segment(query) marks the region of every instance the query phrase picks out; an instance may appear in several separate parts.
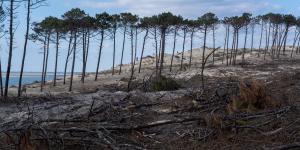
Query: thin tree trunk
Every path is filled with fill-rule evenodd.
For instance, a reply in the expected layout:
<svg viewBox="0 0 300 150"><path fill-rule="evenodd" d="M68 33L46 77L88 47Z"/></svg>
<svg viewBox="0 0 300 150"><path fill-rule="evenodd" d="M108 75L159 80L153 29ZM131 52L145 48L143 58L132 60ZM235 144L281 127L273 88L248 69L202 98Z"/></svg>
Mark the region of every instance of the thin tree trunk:
<svg viewBox="0 0 300 150"><path fill-rule="evenodd" d="M236 41L235 52L233 65L236 65L236 61L238 53L239 43L239 30L237 30L236 35Z"/></svg>
<svg viewBox="0 0 300 150"><path fill-rule="evenodd" d="M130 86L133 78L134 72L134 59L133 61L134 53L133 55L134 51L134 39L133 30L131 27L130 37L131 35L131 70L130 77L127 87L128 93L130 90Z"/></svg>
<svg viewBox="0 0 300 150"><path fill-rule="evenodd" d="M158 74L158 58L159 60L158 55L158 43L157 34L157 30L155 27L154 35L155 33L154 37L155 35L155 45L156 53L155 51L156 58L155 58L156 72L156 77Z"/></svg>
<svg viewBox="0 0 300 150"><path fill-rule="evenodd" d="M71 73L71 77L70 81L69 92L73 91L72 90L73 82L74 71L75 67L76 55L76 51L77 37L77 31L75 31L74 36L74 44L73 49L74 47L73 52L73 59Z"/></svg>
<svg viewBox="0 0 300 150"><path fill-rule="evenodd" d="M116 28L114 28L113 35L113 44L114 42L113 47L113 62L112 71L112 75L116 74L115 73L115 61L116 47Z"/></svg>
<svg viewBox="0 0 300 150"><path fill-rule="evenodd" d="M300 36L299 36L296 49L296 53L297 55L300 51Z"/></svg>
<svg viewBox="0 0 300 150"><path fill-rule="evenodd" d="M262 41L263 37L263 33L264 23L262 22L261 26L261 30L260 39L259 48L258 57L260 57L261 49Z"/></svg>
<svg viewBox="0 0 300 150"><path fill-rule="evenodd" d="M99 49L98 59L96 72L95 81L97 81L98 77L100 63L102 51L104 38L104 31L101 31L101 40L100 44Z"/></svg>
<svg viewBox="0 0 300 150"><path fill-rule="evenodd" d="M253 51L254 45L254 37L255 25L253 25L252 28L251 42L251 53Z"/></svg>
<svg viewBox="0 0 300 150"><path fill-rule="evenodd" d="M246 31L244 43L244 47L242 57L242 67L244 65L245 61L245 57L247 42L248 30L248 26L246 26Z"/></svg>
<svg viewBox="0 0 300 150"><path fill-rule="evenodd" d="M2 68L1 59L0 62L0 96L3 97L3 87L2 74Z"/></svg>
<svg viewBox="0 0 300 150"><path fill-rule="evenodd" d="M236 36L236 29L234 29L232 40L232 48L230 54L230 63L228 64L232 65L233 63L233 52L235 52L235 48Z"/></svg>
<svg viewBox="0 0 300 150"><path fill-rule="evenodd" d="M182 55L181 59L181 63L180 70L184 69L183 68L184 55L185 49L186 38L186 34L187 30L186 32L187 29L182 30L184 31L183 44Z"/></svg>
<svg viewBox="0 0 300 150"><path fill-rule="evenodd" d="M85 30L81 31L83 32L82 38L83 36L82 41L83 39L82 43L83 41L83 46L82 49L83 47L82 52L83 56L82 57L82 69L81 82L84 83L85 74L84 71L85 65L86 51L86 34Z"/></svg>
<svg viewBox="0 0 300 150"><path fill-rule="evenodd" d="M56 35L56 51L55 66L54 77L53 82L54 80L53 86L56 86L57 70L58 63L58 59L59 45L59 32L57 32Z"/></svg>
<svg viewBox="0 0 300 150"><path fill-rule="evenodd" d="M45 67L46 60L47 46L47 37L49 36L45 36L44 42L44 46L43 59L43 65L42 69L41 84L40 90L42 93L43 89L44 81L44 77L45 73L44 75Z"/></svg>
<svg viewBox="0 0 300 150"><path fill-rule="evenodd" d="M124 52L125 48L126 36L127 26L125 26L123 36L123 43L122 48L121 61L120 65L119 74L120 75L122 71L123 61Z"/></svg>
<svg viewBox="0 0 300 150"><path fill-rule="evenodd" d="M295 33L293 44L291 55L291 58L293 58L294 51L295 49L296 43L299 36L299 32L300 33L299 31L298 33L296 28Z"/></svg>
<svg viewBox="0 0 300 150"><path fill-rule="evenodd" d="M70 39L69 40L68 51L65 63L64 72L64 77L63 84L66 84L66 75L68 66L69 58L71 54L72 50L71 51L72 47L71 44L72 46L73 34L71 31Z"/></svg>
<svg viewBox="0 0 300 150"><path fill-rule="evenodd" d="M288 26L287 28L284 41L283 50L283 55L285 55L286 47L288 34L289 28Z"/></svg>
<svg viewBox="0 0 300 150"><path fill-rule="evenodd" d="M138 37L138 29L136 26L135 31L135 45L134 58L134 62L133 64L135 67L137 55L137 51Z"/></svg>
<svg viewBox="0 0 300 150"><path fill-rule="evenodd" d="M6 76L5 84L5 88L4 97L6 98L8 97L8 93L9 83L11 67L12 59L13 49L14 35L13 31L14 15L13 17L14 13L14 0L10 0L10 5L9 14L10 16L9 20L10 18L9 25L9 51L7 67Z"/></svg>
<svg viewBox="0 0 300 150"><path fill-rule="evenodd" d="M226 50L227 39L228 29L227 25L226 24L226 28L224 42L224 46L222 60L222 64L224 64L224 62Z"/></svg>
<svg viewBox="0 0 300 150"><path fill-rule="evenodd" d="M47 76L48 64L49 52L50 38L50 33L49 33L47 41L47 45L46 56L45 67L44 76L43 83L45 86Z"/></svg>
<svg viewBox="0 0 300 150"><path fill-rule="evenodd" d="M206 45L206 41L207 31L207 27L205 27L204 32L203 46L202 59L202 67L205 67L203 66L204 64L205 55Z"/></svg>
<svg viewBox="0 0 300 150"><path fill-rule="evenodd" d="M170 72L172 72L173 63L175 52L176 47L177 35L178 29L176 28L174 32L174 35L173 48L171 60L170 68Z"/></svg>
<svg viewBox="0 0 300 150"><path fill-rule="evenodd" d="M159 78L162 74L162 73L164 61L165 46L165 42L166 30L162 30L161 35L162 33L161 38L161 56L160 63Z"/></svg>
<svg viewBox="0 0 300 150"><path fill-rule="evenodd" d="M191 49L190 52L190 57L189 64L189 68L191 68L192 63L193 49L193 43L194 33L194 29L192 29L191 35L191 39L190 43L191 41L190 46L191 46L190 49Z"/></svg>
<svg viewBox="0 0 300 150"><path fill-rule="evenodd" d="M226 65L228 66L229 52L229 47L230 33L230 27L228 24L227 38L226 52Z"/></svg>
<svg viewBox="0 0 300 150"><path fill-rule="evenodd" d="M213 49L215 49L215 25L213 25ZM213 60L212 62L213 66L215 62L215 53L214 51L212 55L214 56L212 56Z"/></svg>
<svg viewBox="0 0 300 150"><path fill-rule="evenodd" d="M86 73L87 64L89 52L90 40L90 32L88 28L86 39L87 37L86 48L86 53L85 51L86 55L85 53L84 69L83 70L84 74L83 79L83 83L85 81Z"/></svg>
<svg viewBox="0 0 300 150"><path fill-rule="evenodd" d="M31 0L27 0L28 4L27 2L27 12L26 25L26 29L25 40L23 52L22 61L20 74L19 81L18 92L18 96L19 98L22 94L22 83L24 68L26 56L27 50L28 39L29 35L30 21L30 14Z"/></svg>
<svg viewBox="0 0 300 150"><path fill-rule="evenodd" d="M204 75L205 61L205 55L206 43L207 31L207 27L205 26L204 32L203 47L202 60L202 64L201 71L202 69L201 74L201 82L203 86L202 88L204 89Z"/></svg>
<svg viewBox="0 0 300 150"><path fill-rule="evenodd" d="M143 42L142 50L140 60L139 69L138 73L142 72L141 71L142 64L144 51L147 38L148 37L149 29L146 29L146 31Z"/></svg>

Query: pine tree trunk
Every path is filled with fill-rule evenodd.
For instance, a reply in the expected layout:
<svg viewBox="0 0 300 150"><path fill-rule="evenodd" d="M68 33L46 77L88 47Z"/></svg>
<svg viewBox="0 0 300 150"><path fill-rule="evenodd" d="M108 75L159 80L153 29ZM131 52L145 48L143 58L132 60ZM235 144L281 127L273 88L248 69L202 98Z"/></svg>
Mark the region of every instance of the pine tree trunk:
<svg viewBox="0 0 300 150"><path fill-rule="evenodd" d="M239 43L239 30L237 30L236 35L236 42L235 51L233 65L236 65L236 61L238 53Z"/></svg>
<svg viewBox="0 0 300 150"><path fill-rule="evenodd" d="M233 56L234 58L233 53L235 51L235 47L236 37L236 29L234 29L234 31L232 39L232 48L230 54L230 63L228 64L232 65L233 63Z"/></svg>
<svg viewBox="0 0 300 150"><path fill-rule="evenodd" d="M134 62L133 64L135 67L137 55L137 51L138 37L138 29L136 26L135 31L135 45L134 58Z"/></svg>
<svg viewBox="0 0 300 150"><path fill-rule="evenodd" d="M215 48L215 26L213 26L213 51ZM213 52L213 57L212 55L213 60L212 63L214 66L215 60L215 52Z"/></svg>
<svg viewBox="0 0 300 150"><path fill-rule="evenodd" d="M156 49L155 53L156 57L155 59L156 73L156 77L158 74L158 58L159 60L158 55L158 43L157 34L157 30L155 27L154 35L155 33L154 37L155 35L155 49Z"/></svg>
<svg viewBox="0 0 300 150"><path fill-rule="evenodd" d="M83 79L83 83L85 81L86 73L87 64L89 53L90 39L90 32L88 28L86 39L87 37L86 48L86 53L85 51L86 55L85 53L84 69L83 70L84 74Z"/></svg>
<svg viewBox="0 0 300 150"><path fill-rule="evenodd" d="M112 71L112 75L116 74L115 73L115 62L116 48L116 28L112 29L114 30L113 33L113 62Z"/></svg>
<svg viewBox="0 0 300 150"><path fill-rule="evenodd" d="M74 44L73 49L74 47L73 52L73 59L71 73L71 77L70 81L69 92L73 91L72 90L73 82L74 73L76 58L76 48L77 44L76 46L77 42L77 30L75 30L74 37Z"/></svg>
<svg viewBox="0 0 300 150"><path fill-rule="evenodd" d="M297 40L299 36L299 32L298 34L297 30L296 28L295 32L293 44L291 55L291 58L293 58L293 56L296 44Z"/></svg>
<svg viewBox="0 0 300 150"><path fill-rule="evenodd" d="M3 87L2 74L2 68L1 59L0 62L0 96L3 97Z"/></svg>
<svg viewBox="0 0 300 150"><path fill-rule="evenodd" d="M172 55L171 60L170 68L170 72L172 72L173 63L175 52L176 47L177 35L178 30L176 27L174 33L173 47Z"/></svg>
<svg viewBox="0 0 300 150"><path fill-rule="evenodd" d="M131 28L131 33L130 31L131 39L131 70L130 77L127 88L128 92L130 91L130 88L133 77L134 71L134 59L133 61L134 53L134 41L133 28Z"/></svg>
<svg viewBox="0 0 300 150"><path fill-rule="evenodd" d="M82 57L82 69L81 82L84 83L85 74L84 71L85 65L86 51L86 33L84 29L82 32L83 33L82 38L83 42L82 40L83 44L83 45L82 49L83 47L82 52L83 56Z"/></svg>
<svg viewBox="0 0 300 150"><path fill-rule="evenodd" d="M183 43L182 55L181 60L181 64L180 68L181 72L183 68L184 54L185 50L186 36L186 32L188 32L186 30L188 29L184 29Z"/></svg>
<svg viewBox="0 0 300 150"><path fill-rule="evenodd" d="M141 71L142 64L144 51L147 38L148 37L149 29L146 29L146 31L143 42L142 50L140 60L139 69L138 73L142 72Z"/></svg>
<svg viewBox="0 0 300 150"><path fill-rule="evenodd" d="M225 36L224 41L224 45L222 59L222 64L224 64L224 62L226 50L227 39L228 29L227 28L229 27L226 26Z"/></svg>
<svg viewBox="0 0 300 150"><path fill-rule="evenodd" d="M59 45L59 32L57 32L56 35L56 51L55 66L54 77L53 82L54 80L53 86L56 86L57 70L58 63L58 59Z"/></svg>
<svg viewBox="0 0 300 150"><path fill-rule="evenodd" d="M229 57L229 47L230 33L230 27L228 24L227 38L226 52L226 65L228 66L229 65L228 61Z"/></svg>
<svg viewBox="0 0 300 150"><path fill-rule="evenodd" d="M194 32L195 32L193 28L192 30L191 35L191 39L190 43L191 41L190 46L191 46L190 49L190 57L189 64L189 68L191 68L192 62L193 50L193 46Z"/></svg>
<svg viewBox="0 0 300 150"><path fill-rule="evenodd" d="M45 36L44 42L44 46L43 59L43 65L42 69L41 84L40 90L42 93L43 89L44 81L44 77L45 73L44 75L45 67L46 60L47 46L47 37L49 36Z"/></svg>
<svg viewBox="0 0 300 150"><path fill-rule="evenodd" d="M68 65L69 59L72 52L71 48L72 50L72 46L73 34L71 30L70 39L69 40L68 51L65 63L64 72L64 78L63 83L65 86L66 82L66 76Z"/></svg>
<svg viewBox="0 0 300 150"><path fill-rule="evenodd" d="M161 54L160 63L159 78L162 74L163 67L164 61L165 47L165 41L166 31L164 28L161 32L162 36L161 34Z"/></svg>
<svg viewBox="0 0 300 150"><path fill-rule="evenodd" d="M205 25L204 33L203 46L202 59L202 69L204 66L205 52L206 48L206 42L207 32L207 28Z"/></svg>
<svg viewBox="0 0 300 150"><path fill-rule="evenodd" d="M258 57L260 57L261 49L262 44L263 34L264 23L262 22L261 26L261 30L260 39L259 48Z"/></svg>
<svg viewBox="0 0 300 150"><path fill-rule="evenodd" d="M120 67L119 72L119 76L122 72L123 60L125 47L126 37L127 26L125 26L123 36L122 52L121 57Z"/></svg>
<svg viewBox="0 0 300 150"><path fill-rule="evenodd" d="M201 74L201 81L203 86L202 87L204 90L204 75L205 61L205 56L206 42L207 32L207 28L205 25L204 32L203 46L202 61L201 71L202 69Z"/></svg>
<svg viewBox="0 0 300 150"><path fill-rule="evenodd" d="M245 56L247 43L248 29L247 25L246 27L246 31L244 43L244 47L242 57L242 67L244 65L245 61Z"/></svg>
<svg viewBox="0 0 300 150"><path fill-rule="evenodd" d="M27 0L28 4L27 2L27 10L26 25L26 29L25 40L23 52L22 61L20 74L19 81L18 92L18 96L19 98L22 94L22 82L24 69L26 56L27 50L28 39L29 35L30 21L30 14L31 0Z"/></svg>
<svg viewBox="0 0 300 150"><path fill-rule="evenodd" d="M251 42L251 52L253 52L254 44L254 37L255 25L253 25L252 28Z"/></svg>
<svg viewBox="0 0 300 150"><path fill-rule="evenodd" d="M102 51L104 38L104 32L102 29L101 34L101 40L99 48L98 60L97 65L95 79L96 82L98 78L99 69L101 58Z"/></svg>
<svg viewBox="0 0 300 150"><path fill-rule="evenodd" d="M49 53L50 39L50 33L48 34L47 45L46 56L45 67L44 76L43 83L45 86L46 82L47 75L48 65Z"/></svg>
<svg viewBox="0 0 300 150"><path fill-rule="evenodd" d="M8 93L9 83L11 67L12 59L14 38L13 28L14 18L14 0L10 0L10 6L9 13L10 17L9 24L9 51L7 67L6 75L5 86L4 98L7 98L8 97Z"/></svg>

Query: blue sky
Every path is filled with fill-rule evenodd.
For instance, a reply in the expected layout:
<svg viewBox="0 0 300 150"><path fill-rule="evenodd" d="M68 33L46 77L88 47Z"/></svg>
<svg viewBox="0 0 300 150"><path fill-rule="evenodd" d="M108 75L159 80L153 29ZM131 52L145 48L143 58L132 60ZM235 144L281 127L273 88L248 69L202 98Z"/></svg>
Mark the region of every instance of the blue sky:
<svg viewBox="0 0 300 150"><path fill-rule="evenodd" d="M48 0L48 6L44 6L34 10L32 14L32 21L39 21L48 16L53 16L60 17L65 12L72 8L79 7L92 16L96 14L105 11L111 13L130 12L138 14L140 16L144 16L156 14L163 12L169 11L175 14L180 14L185 17L190 18L196 18L207 12L214 12L221 18L225 16L239 15L243 12L249 12L255 15L271 12L290 14L294 14L296 16L300 16L300 0ZM19 69L24 38L24 25L26 12L23 3L18 9L18 16L16 23L18 26L15 36L15 48L13 54L14 56L12 70L17 72ZM30 42L27 57L25 71L40 71L42 66L41 45ZM106 39L105 44L101 69L110 69L112 57L112 42ZM91 50L90 57L88 64L88 71L95 71L98 48L98 43L97 38L93 38L90 50ZM6 65L7 51L7 38L3 38L1 41L0 50L0 55L3 65ZM63 70L62 66L63 66L65 55L66 44L62 44L60 48L59 72ZM53 71L54 65L54 45L52 45L50 50L49 67L49 71ZM153 48L152 41L148 41L146 48L146 55L154 53ZM119 61L121 44L117 44L117 64ZM80 55L78 53L78 61L76 71L81 71ZM223 35L216 39L220 46L223 40ZM125 53L125 61L128 62L130 54L129 51ZM195 41L195 47L200 47L200 38ZM118 38L116 43L121 43L122 38ZM178 51L181 49L180 42L178 42ZM138 38L142 38L143 34L142 32ZM170 51L171 47L167 47L167 51ZM220 35L222 31L220 26ZM139 46L142 45L139 40ZM166 42L172 42L171 40Z"/></svg>

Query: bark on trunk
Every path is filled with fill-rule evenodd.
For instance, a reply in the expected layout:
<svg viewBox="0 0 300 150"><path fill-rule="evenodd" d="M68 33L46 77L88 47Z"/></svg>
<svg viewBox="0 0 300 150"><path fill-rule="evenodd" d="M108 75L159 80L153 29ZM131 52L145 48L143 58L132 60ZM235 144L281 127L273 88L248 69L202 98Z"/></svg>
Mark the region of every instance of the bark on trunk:
<svg viewBox="0 0 300 150"><path fill-rule="evenodd" d="M13 50L14 35L13 31L14 15L13 17L14 13L14 0L10 0L10 6L9 13L10 17L9 24L9 51L7 67L6 76L5 84L5 88L4 97L7 98L8 96L9 81L10 77L11 66Z"/></svg>
<svg viewBox="0 0 300 150"><path fill-rule="evenodd" d="M184 69L183 68L184 55L185 49L186 38L186 34L187 30L186 32L187 29L184 29L183 43L182 53L181 60L180 70Z"/></svg>
<svg viewBox="0 0 300 150"><path fill-rule="evenodd" d="M104 31L101 31L101 40L99 48L98 60L97 65L96 72L95 81L97 81L98 77L99 70L101 58L102 51L104 38Z"/></svg>
<svg viewBox="0 0 300 150"><path fill-rule="evenodd" d="M74 44L73 49L74 47L73 52L73 59L71 73L71 77L70 81L69 92L71 92L72 91L73 81L74 72L76 59L76 48L77 44L76 46L77 42L77 31L75 31L74 36Z"/></svg>
<svg viewBox="0 0 300 150"><path fill-rule="evenodd" d="M56 86L57 70L58 63L58 59L59 45L59 32L57 32L56 35L56 52L55 65L54 76L53 83L54 81L53 86Z"/></svg>
<svg viewBox="0 0 300 150"><path fill-rule="evenodd" d="M176 45L177 35L178 29L176 28L174 32L173 48L171 60L170 68L170 72L172 72L173 62L175 53Z"/></svg>
<svg viewBox="0 0 300 150"><path fill-rule="evenodd" d="M24 69L26 56L27 50L28 39L29 35L30 21L30 14L31 0L27 0L27 10L26 25L26 29L25 40L23 52L22 61L20 74L19 81L18 92L18 96L19 98L22 94L22 82Z"/></svg>
<svg viewBox="0 0 300 150"><path fill-rule="evenodd" d="M126 36L127 27L125 25L123 36L123 42L122 49L121 60L120 64L119 75L120 75L122 71L123 61L124 52L125 48Z"/></svg>
<svg viewBox="0 0 300 150"><path fill-rule="evenodd" d="M68 65L69 59L72 52L71 48L72 50L72 46L73 34L71 30L71 32L69 41L68 50L68 51L65 63L64 72L64 77L63 84L66 84L66 76Z"/></svg>
<svg viewBox="0 0 300 150"><path fill-rule="evenodd" d="M112 75L116 74L115 73L115 55L116 51L115 53L116 49L116 28L114 28L113 35L113 44L114 42L113 47L113 62L112 71Z"/></svg>
<svg viewBox="0 0 300 150"><path fill-rule="evenodd" d="M140 60L139 69L138 73L142 72L141 71L142 64L144 51L146 42L148 35L149 31L147 28L146 31L143 42L142 50Z"/></svg>

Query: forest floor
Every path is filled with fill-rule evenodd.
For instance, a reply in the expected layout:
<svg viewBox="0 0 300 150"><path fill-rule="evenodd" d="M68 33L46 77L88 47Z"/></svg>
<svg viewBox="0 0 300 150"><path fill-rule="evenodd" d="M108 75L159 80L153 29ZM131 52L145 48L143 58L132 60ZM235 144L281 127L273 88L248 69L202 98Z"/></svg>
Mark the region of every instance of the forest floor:
<svg viewBox="0 0 300 150"><path fill-rule="evenodd" d="M9 101L2 101L0 107L0 149L13 149L17 148L40 150L47 149L70 149L74 150L89 149L130 149L247 149L299 149L300 145L300 55L296 55L292 60L287 54L278 59L273 60L267 55L266 60L257 57L257 52L246 53L246 62L242 68L240 54L236 66L226 66L226 61L222 64L222 53L216 53L215 58L216 62L213 66L210 61L204 73L205 77L205 89L202 89L202 85L200 73L200 50L195 49L192 68L187 67L189 51L184 54L185 62L183 69L179 70L181 54L176 54L174 69L170 74L169 66L165 65L164 76L173 80L177 83L179 89L167 91L144 91L154 72L154 57L148 56L144 59L143 68L139 75L136 70L132 86L133 90L127 93L127 85L129 78L130 65L124 65L123 74L111 76L111 71L102 72L98 81L94 81L94 74L88 74L85 84L80 83L80 76L75 77L74 92L67 92L68 85L63 85L61 79L56 87L53 87L51 81L47 83L44 93L39 93L39 84L33 84L27 87L27 96L19 99L13 98ZM170 56L166 55L166 64L169 64Z"/></svg>

